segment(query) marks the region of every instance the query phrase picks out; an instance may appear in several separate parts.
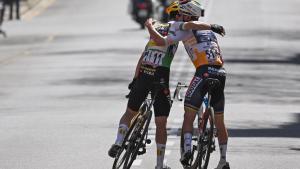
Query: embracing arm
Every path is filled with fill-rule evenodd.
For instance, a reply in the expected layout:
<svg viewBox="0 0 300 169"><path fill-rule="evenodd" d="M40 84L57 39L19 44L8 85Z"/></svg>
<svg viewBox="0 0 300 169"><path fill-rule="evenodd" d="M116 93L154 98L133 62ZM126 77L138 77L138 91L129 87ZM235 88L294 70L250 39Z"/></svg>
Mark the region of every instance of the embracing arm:
<svg viewBox="0 0 300 169"><path fill-rule="evenodd" d="M186 22L182 25L182 29L185 30L211 30L216 33L220 34L222 36L226 35L225 34L225 30L222 26L215 24L210 24L198 21L189 21L191 22Z"/></svg>
<svg viewBox="0 0 300 169"><path fill-rule="evenodd" d="M155 45L161 46L165 46L166 44L166 37L164 37L158 32L156 30L153 25L153 21L152 18L149 18L145 23L145 25L147 28L150 35L150 38L157 44Z"/></svg>

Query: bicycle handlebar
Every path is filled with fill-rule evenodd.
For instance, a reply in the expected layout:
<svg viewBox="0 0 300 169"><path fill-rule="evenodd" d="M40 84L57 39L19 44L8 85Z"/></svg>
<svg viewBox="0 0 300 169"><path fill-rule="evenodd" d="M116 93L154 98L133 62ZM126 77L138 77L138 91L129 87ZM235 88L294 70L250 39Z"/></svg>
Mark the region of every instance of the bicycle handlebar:
<svg viewBox="0 0 300 169"><path fill-rule="evenodd" d="M182 101L183 100L180 95L180 92L181 88L186 88L189 86L185 84L183 84L180 82L178 82L175 89L173 97L174 100L176 97L177 100Z"/></svg>

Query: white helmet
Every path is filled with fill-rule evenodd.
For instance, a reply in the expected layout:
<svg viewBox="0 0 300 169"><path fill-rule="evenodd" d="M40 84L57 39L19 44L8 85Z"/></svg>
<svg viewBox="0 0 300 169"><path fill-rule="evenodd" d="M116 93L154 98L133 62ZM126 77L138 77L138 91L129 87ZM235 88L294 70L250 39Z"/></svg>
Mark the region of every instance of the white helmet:
<svg viewBox="0 0 300 169"><path fill-rule="evenodd" d="M179 11L183 14L185 15L198 17L203 16L204 9L202 5L198 2L195 0L179 0Z"/></svg>

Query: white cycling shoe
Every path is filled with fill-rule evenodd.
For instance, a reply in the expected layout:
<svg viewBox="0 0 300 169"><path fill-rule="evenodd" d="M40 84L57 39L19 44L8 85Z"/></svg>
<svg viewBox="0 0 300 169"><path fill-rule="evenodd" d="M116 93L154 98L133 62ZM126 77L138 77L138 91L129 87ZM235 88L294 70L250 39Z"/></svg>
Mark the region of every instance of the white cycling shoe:
<svg viewBox="0 0 300 169"><path fill-rule="evenodd" d="M218 166L214 169L230 169L229 163L224 160L220 160Z"/></svg>

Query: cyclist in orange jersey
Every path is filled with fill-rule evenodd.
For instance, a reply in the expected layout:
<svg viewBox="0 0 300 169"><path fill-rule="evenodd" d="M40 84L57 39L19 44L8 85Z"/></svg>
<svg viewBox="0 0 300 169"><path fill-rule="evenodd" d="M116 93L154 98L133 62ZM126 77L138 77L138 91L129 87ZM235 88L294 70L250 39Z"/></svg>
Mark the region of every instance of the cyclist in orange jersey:
<svg viewBox="0 0 300 169"><path fill-rule="evenodd" d="M193 124L196 114L202 104L203 98L207 91L207 88L204 83L206 78L217 78L221 83L221 85L217 91L213 91L212 96L212 105L215 111L215 124L217 128L220 151L220 160L216 169L230 169L229 164L226 160L226 158L228 135L224 120L224 107L225 103L224 90L226 77L226 73L223 65L224 63L219 45L218 44L217 38L213 32L217 32L222 35L225 35L225 30L219 32L215 30L223 30L217 25L211 25L212 30L198 30L203 27L203 23L198 20L202 13L203 9L200 3L194 0L186 0L182 1L179 1L179 12L181 16L181 21L172 21L169 33L166 37L159 35L153 28L151 18L145 23L152 38L159 45L168 45L182 41L188 54L196 69L195 74L185 95L184 109L185 111L183 125L184 141L184 152L180 160L183 165L186 165L191 157L191 148Z"/></svg>

